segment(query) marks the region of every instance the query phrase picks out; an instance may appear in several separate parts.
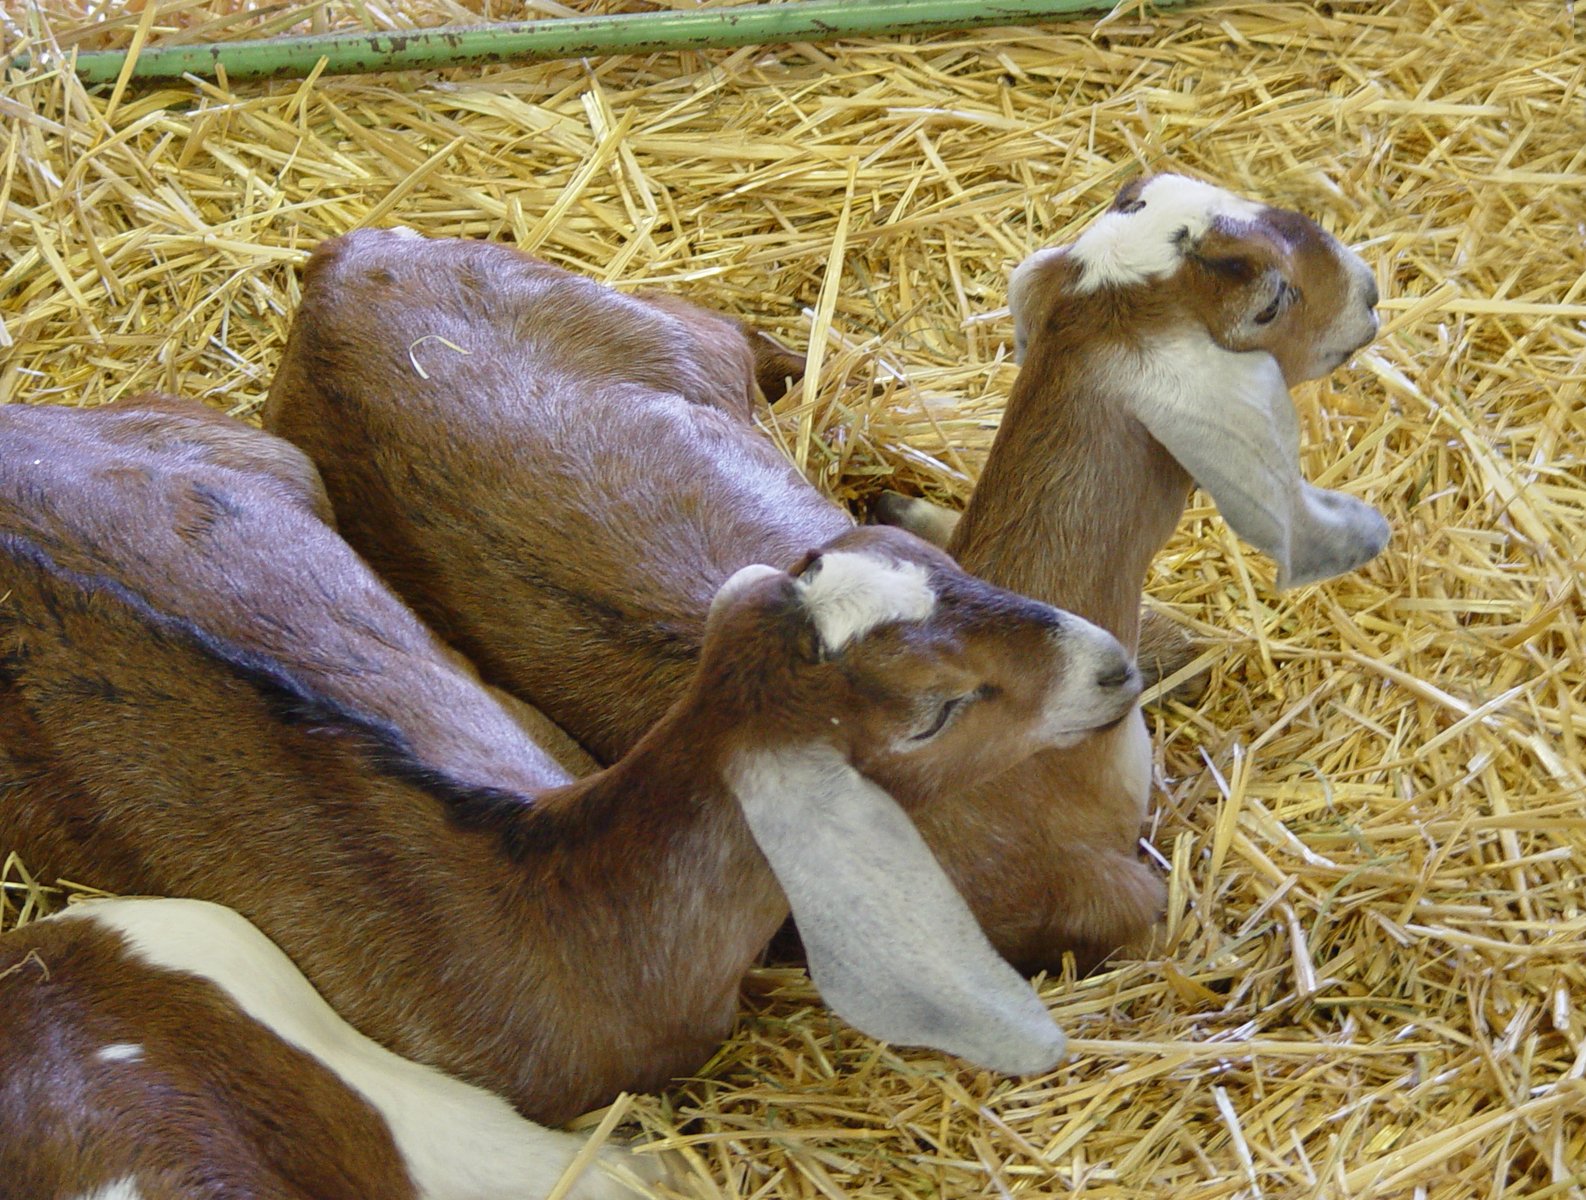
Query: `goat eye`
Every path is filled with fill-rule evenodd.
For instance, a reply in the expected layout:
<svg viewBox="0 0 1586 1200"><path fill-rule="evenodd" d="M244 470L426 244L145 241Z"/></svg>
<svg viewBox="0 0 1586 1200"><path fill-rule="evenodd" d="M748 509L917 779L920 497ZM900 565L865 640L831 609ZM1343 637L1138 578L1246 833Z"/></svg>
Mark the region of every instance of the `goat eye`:
<svg viewBox="0 0 1586 1200"><path fill-rule="evenodd" d="M930 725L924 730L911 736L910 740L919 742L928 740L939 734L947 725L960 708L971 698L973 694L967 694L947 699L942 702Z"/></svg>
<svg viewBox="0 0 1586 1200"><path fill-rule="evenodd" d="M1286 284L1279 288L1271 303L1253 318L1256 325L1265 325L1271 323L1277 316L1290 296L1292 289Z"/></svg>

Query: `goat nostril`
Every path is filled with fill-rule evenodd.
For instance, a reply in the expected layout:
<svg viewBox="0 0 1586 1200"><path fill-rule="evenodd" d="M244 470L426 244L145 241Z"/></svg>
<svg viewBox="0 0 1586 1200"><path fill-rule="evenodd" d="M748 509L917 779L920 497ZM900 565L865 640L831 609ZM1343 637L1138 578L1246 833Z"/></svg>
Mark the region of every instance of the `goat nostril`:
<svg viewBox="0 0 1586 1200"><path fill-rule="evenodd" d="M1367 307L1374 309L1378 306L1380 299L1380 294L1378 286L1373 278L1368 284L1368 288L1365 299Z"/></svg>

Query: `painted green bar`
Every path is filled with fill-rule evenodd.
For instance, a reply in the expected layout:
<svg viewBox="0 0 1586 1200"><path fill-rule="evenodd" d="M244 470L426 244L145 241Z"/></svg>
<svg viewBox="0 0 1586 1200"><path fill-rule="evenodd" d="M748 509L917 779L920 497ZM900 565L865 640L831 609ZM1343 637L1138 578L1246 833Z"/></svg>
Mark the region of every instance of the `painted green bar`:
<svg viewBox="0 0 1586 1200"><path fill-rule="evenodd" d="M884 36L1046 21L1111 10L1108 0L791 0L740 7L567 18L405 32L358 32L195 45L145 47L133 66L132 81L177 78L185 74L214 78L221 67L230 79L305 76L322 57L328 60L325 74L443 68L511 60L530 61L608 55L708 49L865 36ZM88 84L117 80L126 59L126 51L81 52L76 59L77 74ZM1159 8L1183 4L1188 0L1155 0Z"/></svg>

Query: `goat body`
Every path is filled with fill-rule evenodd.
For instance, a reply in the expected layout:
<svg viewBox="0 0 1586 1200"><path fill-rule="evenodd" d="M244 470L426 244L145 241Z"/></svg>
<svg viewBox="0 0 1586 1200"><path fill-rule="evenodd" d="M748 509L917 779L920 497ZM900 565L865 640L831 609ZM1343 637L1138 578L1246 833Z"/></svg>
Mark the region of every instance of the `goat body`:
<svg viewBox="0 0 1586 1200"><path fill-rule="evenodd" d="M396 1056L345 1025L277 948L230 909L200 901L139 899L88 902L0 937L0 1059L6 1066L0 1093L0 1171L9 1195L32 1197L96 1196L126 1200L188 1200L195 1196L240 1195L271 1200L527 1200L547 1195L584 1148L584 1138L533 1126L498 1097ZM577 1200L632 1196L631 1190L591 1168L568 1191Z"/></svg>
<svg viewBox="0 0 1586 1200"><path fill-rule="evenodd" d="M536 705L603 761L620 756L681 691L700 644L709 594L732 571L757 560L787 567L849 522L790 469L748 418L747 396L799 371L801 364L748 327L674 299L622 295L501 246L366 229L320 246L309 262L301 307L266 408L266 423L315 459L348 539L493 682ZM1013 300L1025 364L972 504L950 545L963 566L990 581L1072 608L1134 645L1144 571L1180 516L1193 469L1213 468L1199 448L1254 437L1218 406L1228 385L1269 428L1253 496L1222 487L1218 498L1264 547L1287 555L1280 533L1298 548L1293 578L1349 568L1380 549L1385 531L1337 493L1320 493L1298 478L1296 432L1284 385L1332 368L1375 331L1375 289L1362 263L1306 219L1167 175L1128 188L1088 243L1037 255L1016 274ZM1089 963L1142 935L1159 916L1163 886L1135 852L1151 774L1149 739L1138 714L1088 742L1029 759L949 804L910 805L921 830L999 950L1024 967L1055 966L1068 949ZM1342 547L1305 514L1320 495L1353 518L1353 544ZM941 782L877 768L875 779L906 802ZM1252 466L1233 444L1227 462Z"/></svg>
<svg viewBox="0 0 1586 1200"><path fill-rule="evenodd" d="M499 1093L532 1118L560 1122L625 1090L652 1088L706 1060L732 1024L739 980L794 904L827 897L847 907L851 923L825 925L827 979L877 1036L924 1040L1006 1070L1045 1069L1061 1052L1061 1037L1033 993L949 912L911 923L892 919L919 903L902 881L938 872L922 845L825 844L809 827L828 812L885 816L893 800L864 777L872 770L939 780L950 790L1125 713L1139 688L1116 641L1085 622L964 577L943 554L896 530L849 530L792 574L751 566L718 589L700 664L676 705L617 765L575 784L533 740L517 704L480 685L323 521L310 467L284 442L204 410L166 402L141 409L0 409L0 840L44 875L91 879L108 890L190 897L234 908L285 951L344 1020L393 1051ZM870 970L889 988L912 977L915 990L871 1004ZM780 881L764 855L794 863ZM803 777L765 765L804 762ZM909 871L876 871L874 854Z"/></svg>

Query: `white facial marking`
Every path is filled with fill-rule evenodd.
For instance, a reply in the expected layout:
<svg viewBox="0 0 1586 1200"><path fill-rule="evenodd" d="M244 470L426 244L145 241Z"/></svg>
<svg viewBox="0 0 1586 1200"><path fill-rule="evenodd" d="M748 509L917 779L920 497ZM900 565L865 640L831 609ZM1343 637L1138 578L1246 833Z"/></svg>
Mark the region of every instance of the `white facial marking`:
<svg viewBox="0 0 1586 1200"><path fill-rule="evenodd" d="M134 1043L118 1043L107 1045L96 1052L95 1056L98 1060L108 1062L134 1062L142 1059L144 1051L142 1046Z"/></svg>
<svg viewBox="0 0 1586 1200"><path fill-rule="evenodd" d="M79 1194L74 1200L142 1200L142 1195L133 1177L128 1176L97 1188L91 1192Z"/></svg>
<svg viewBox="0 0 1586 1200"><path fill-rule="evenodd" d="M389 227L388 232L395 237L409 240L423 238L421 234L409 227L402 225Z"/></svg>
<svg viewBox="0 0 1586 1200"><path fill-rule="evenodd" d="M933 611L936 599L926 567L917 563L900 563L857 552L835 551L823 554L797 582L806 608L827 652L835 652L877 626L896 621L921 621Z"/></svg>
<svg viewBox="0 0 1586 1200"><path fill-rule="evenodd" d="M1073 245L1070 252L1083 269L1077 289L1082 293L1106 286L1125 286L1170 273L1183 261L1185 245L1197 241L1219 216L1248 221L1260 217L1264 207L1208 184L1175 175L1161 175L1148 181L1137 198L1141 207L1132 212L1108 211L1094 221Z"/></svg>
<svg viewBox="0 0 1586 1200"><path fill-rule="evenodd" d="M1134 705L1141 689L1139 676L1122 644L1108 631L1073 614L1064 614L1063 622L1049 635L1062 647L1066 663L1060 680L1046 700L1043 727L1044 740L1055 746L1070 746L1091 732L1126 715Z"/></svg>
<svg viewBox="0 0 1586 1200"><path fill-rule="evenodd" d="M740 569L723 582L712 599L709 608L709 613L714 614L722 605L754 583L767 577L782 574L776 568L763 564L751 564Z"/></svg>
<svg viewBox="0 0 1586 1200"><path fill-rule="evenodd" d="M726 777L753 835L786 894L802 935L812 976L824 999L839 1015L875 1038L903 1044L931 1046L1007 1074L1047 1071L1064 1056L1065 1039L1030 984L994 951L969 909L911 821L892 797L827 748L795 746L740 754L728 766Z"/></svg>
<svg viewBox="0 0 1586 1200"><path fill-rule="evenodd" d="M387 1051L343 1021L280 950L237 912L212 903L175 899L105 900L76 905L50 920L87 919L121 934L131 955L154 967L201 976L222 988L244 1013L285 1041L317 1059L374 1107L385 1120L420 1196L472 1197L547 1194L585 1144L582 1137L541 1128L518 1115L503 1098ZM568 1194L574 1200L627 1196L630 1192L592 1166ZM643 1171L641 1160L615 1149L602 1151L600 1157ZM136 1191L96 1195L88 1200L136 1200Z"/></svg>
<svg viewBox="0 0 1586 1200"><path fill-rule="evenodd" d="M1377 289L1374 275L1370 267L1353 250L1335 241L1335 252L1349 280L1347 298L1332 322L1319 339L1321 358L1307 377L1322 377L1341 364L1357 348L1375 338L1379 328L1379 320L1375 308L1368 303Z"/></svg>

